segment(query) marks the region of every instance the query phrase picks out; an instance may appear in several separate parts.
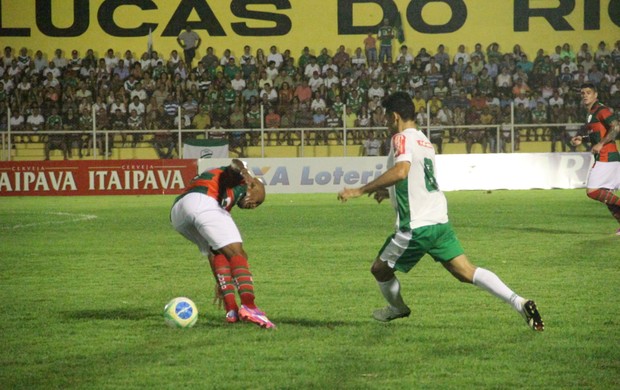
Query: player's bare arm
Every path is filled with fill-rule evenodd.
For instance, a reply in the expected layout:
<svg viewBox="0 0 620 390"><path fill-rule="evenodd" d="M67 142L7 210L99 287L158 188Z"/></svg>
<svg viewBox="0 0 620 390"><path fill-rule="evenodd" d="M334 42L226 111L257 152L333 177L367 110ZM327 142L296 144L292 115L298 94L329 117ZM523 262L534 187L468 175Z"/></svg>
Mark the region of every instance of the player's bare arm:
<svg viewBox="0 0 620 390"><path fill-rule="evenodd" d="M592 153L597 153L595 154L599 154L604 145L615 141L617 137L620 132L620 122L617 120L613 120L610 125L609 131L607 132L606 136L601 139L601 141L592 147Z"/></svg>
<svg viewBox="0 0 620 390"><path fill-rule="evenodd" d="M376 179L361 187L357 188L345 188L338 193L338 199L345 203L349 199L358 197L365 194L372 194L378 191L389 187L406 178L409 172L410 166L410 162L399 162Z"/></svg>

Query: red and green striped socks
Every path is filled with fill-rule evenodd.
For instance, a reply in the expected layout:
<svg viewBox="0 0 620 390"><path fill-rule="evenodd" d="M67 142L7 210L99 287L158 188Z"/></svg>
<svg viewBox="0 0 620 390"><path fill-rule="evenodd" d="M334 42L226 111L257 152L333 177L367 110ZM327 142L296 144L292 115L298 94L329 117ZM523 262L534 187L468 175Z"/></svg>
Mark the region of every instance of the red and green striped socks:
<svg viewBox="0 0 620 390"><path fill-rule="evenodd" d="M232 275L235 280L242 305L252 309L256 307L254 303L255 297L252 277L247 260L244 256L237 255L230 258L230 264L232 272Z"/></svg>
<svg viewBox="0 0 620 390"><path fill-rule="evenodd" d="M231 271L231 265L225 256L221 254L215 255L213 260L214 264L214 271L218 281L224 302L225 309L227 312L231 310L237 311L238 307L235 296L235 285L232 278Z"/></svg>

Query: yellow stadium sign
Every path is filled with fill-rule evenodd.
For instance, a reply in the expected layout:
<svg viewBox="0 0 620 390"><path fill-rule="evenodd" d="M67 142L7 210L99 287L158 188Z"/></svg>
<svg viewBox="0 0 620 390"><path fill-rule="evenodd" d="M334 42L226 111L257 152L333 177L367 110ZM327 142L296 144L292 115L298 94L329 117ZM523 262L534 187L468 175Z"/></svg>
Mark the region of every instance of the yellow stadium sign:
<svg viewBox="0 0 620 390"><path fill-rule="evenodd" d="M351 52L362 43L367 33L376 33L384 18L394 21L400 16L405 42L415 53L423 46L432 52L440 43L454 53L458 45L464 44L470 52L474 44L480 42L485 46L493 42L499 43L502 51L510 51L516 43L532 55L540 48L550 53L557 44L569 43L575 49L584 42L594 46L603 40L611 47L620 37L620 0L336 0L88 0L36 1L0 0L0 38L3 45L17 49L25 47L32 51L39 49L50 54L56 48L82 51L91 48L101 56L110 46L118 52L130 50L140 54L146 50L147 38L151 30L155 49L165 54L179 48L175 38L189 25L202 37L203 44L199 49L200 57L207 46L213 46L220 55L226 47L239 56L244 45L265 48L275 45L281 50L290 49L294 56L307 46L316 53L325 46L332 53L341 43Z"/></svg>

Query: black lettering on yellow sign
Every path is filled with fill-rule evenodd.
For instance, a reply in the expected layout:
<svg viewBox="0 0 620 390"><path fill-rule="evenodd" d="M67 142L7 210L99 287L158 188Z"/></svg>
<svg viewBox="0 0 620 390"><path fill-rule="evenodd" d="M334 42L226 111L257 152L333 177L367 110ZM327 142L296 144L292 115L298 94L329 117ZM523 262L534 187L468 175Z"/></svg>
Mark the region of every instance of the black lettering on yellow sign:
<svg viewBox="0 0 620 390"><path fill-rule="evenodd" d="M556 8L530 8L531 0L514 0L514 32L529 31L529 22L532 17L542 17L548 22L555 31L572 31L576 29L567 21L566 17L572 14L575 9L576 4L576 0L560 0ZM600 30L601 12L601 4L600 0L584 0L584 9L583 30ZM620 0L610 0L608 10L608 14L612 22L620 27Z"/></svg>
<svg viewBox="0 0 620 390"><path fill-rule="evenodd" d="M106 32L109 35L117 37L134 37L147 36L149 32L149 29L155 30L157 23L143 23L139 26L134 28L124 28L116 24L114 20L114 12L121 12L121 6L129 6L129 5L137 7L144 11L147 10L157 10L157 5L151 0L105 0L100 7L97 14L97 18L102 30Z"/></svg>
<svg viewBox="0 0 620 390"><path fill-rule="evenodd" d="M227 36L222 20L231 16L244 20L229 23L232 32L238 36L286 36L293 28L291 19L284 13L250 9L251 6L273 6L277 11L292 10L291 0L230 0L230 15L216 15L209 4L219 0L181 0L159 36L176 37L188 24L195 30L204 30L211 36ZM600 30L602 14L609 18L616 26L620 26L620 0L610 0L607 10L601 8L601 0L584 0L583 5L583 25L576 26L570 24L567 18L576 11L576 0L559 0L549 7L541 7L539 2L532 0L513 0L513 32L530 32L530 20L541 18L556 31ZM465 0L410 0L402 16L403 25L408 26L423 34L439 34L457 32L467 23L468 9ZM157 2L153 0L104 0L97 10L97 22L102 30L111 37L136 37L147 36L150 30L155 31L160 23L147 20L145 11L158 10ZM392 18L399 10L394 0L337 0L337 23L339 35L355 35L375 32L385 17ZM61 11L74 13L72 24L67 27L58 27L53 22L53 11L60 12L51 4L60 5L50 0L36 0L34 18L37 28L43 35L51 37L79 37L92 28L90 17L91 0L63 0ZM450 10L449 20L442 24L429 24L423 17L424 6L443 2ZM12 27L5 27L2 12L2 0L0 0L0 37L31 37L31 26L20 26L15 24L28 19L12 20ZM372 25L354 25L354 5L373 4L380 8ZM120 26L114 21L114 13L123 12L126 6L141 24L132 28ZM252 27L252 21L267 22L273 25L266 27ZM199 21L189 19L193 13L199 16ZM302 23L317 23L317 21L305 19Z"/></svg>
<svg viewBox="0 0 620 390"><path fill-rule="evenodd" d="M162 33L162 36L177 36L187 25L191 26L193 30L206 30L210 36L226 36L224 29L211 8L205 0L182 0ZM200 21L188 22L188 19L193 10L200 17Z"/></svg>
<svg viewBox="0 0 620 390"><path fill-rule="evenodd" d="M53 37L74 37L79 36L88 30L90 20L89 17L89 0L73 0L73 22L71 26L64 28L60 28L54 25L52 21L52 2L44 0L36 0L36 24L40 31L45 35Z"/></svg>
<svg viewBox="0 0 620 390"><path fill-rule="evenodd" d="M416 31L427 34L439 34L456 32L464 25L467 19L468 12L467 7L463 0L444 0L440 2L447 4L451 11L451 15L449 20L443 25L430 25L423 19L422 14L423 8L430 3L437 3L437 1L429 0L423 0L421 1L411 1L407 9L406 15L410 24Z"/></svg>
<svg viewBox="0 0 620 390"><path fill-rule="evenodd" d="M279 10L288 9L292 8L289 0L233 0L231 3L231 10L234 15L240 18L253 20L257 20L273 22L276 26L272 27L249 27L246 22L231 23L231 27L236 34L240 36L282 36L288 34L292 28L292 22L288 16L276 13L247 10L247 5L259 5L272 4Z"/></svg>

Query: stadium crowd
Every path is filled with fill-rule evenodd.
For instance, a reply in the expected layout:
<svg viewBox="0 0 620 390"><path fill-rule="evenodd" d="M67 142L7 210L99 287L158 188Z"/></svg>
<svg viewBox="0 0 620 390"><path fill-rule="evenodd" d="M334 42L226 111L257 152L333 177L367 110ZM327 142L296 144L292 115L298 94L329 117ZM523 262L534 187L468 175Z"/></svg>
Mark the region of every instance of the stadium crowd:
<svg viewBox="0 0 620 390"><path fill-rule="evenodd" d="M467 142L469 151L473 142L488 143L495 152L494 131L458 128L464 125L510 123L512 102L515 107L515 124L583 123L586 114L580 102L579 90L582 83L591 82L597 85L600 99L615 110L620 109L620 40L610 50L604 41L592 46L585 42L576 51L568 42L553 48L540 48L534 56L527 55L517 43L509 51L502 51L496 42L485 46L478 42L469 52L462 43L451 56L442 44L433 51L421 48L415 53L402 44L393 58L381 48L394 38L370 35L353 51L341 44L333 53L326 47L316 53L307 46L297 58L288 49L280 53L275 45L266 51L245 46L236 57L230 48L219 54L211 46L190 65L174 49L166 59L158 51L145 52L137 59L129 49L120 57L112 47L99 58L91 48L82 54L73 49L68 57L58 48L49 59L41 50L5 47L0 64L0 130L6 131L9 121L17 142L30 142L36 137L18 132L92 129L94 108L97 129L118 130L117 143L135 146L145 135L131 130L153 130L153 143L162 158L172 157L174 138L168 130L179 127L190 129L204 129L208 138L228 139L232 150L242 155L245 146L261 144L260 133L246 130L260 128L263 121L266 128L291 129L335 128L331 131L313 131L307 142L320 145L331 141L341 143L343 119L348 128L383 127L385 122L381 98L395 91L405 91L411 95L418 114L418 123L450 126L450 130L433 138L441 149L441 142ZM81 155L93 141L88 134L44 135L46 159L51 149L62 149L66 159L76 147ZM557 140L566 148L566 130L558 126L543 130L529 127L520 131L521 141L550 140L554 151ZM293 145L299 143L299 130L266 132L269 145ZM388 134L370 131L351 131L350 142L361 145L370 138L386 141ZM97 145L103 149L103 139L96 139ZM238 130L224 133L225 128Z"/></svg>

